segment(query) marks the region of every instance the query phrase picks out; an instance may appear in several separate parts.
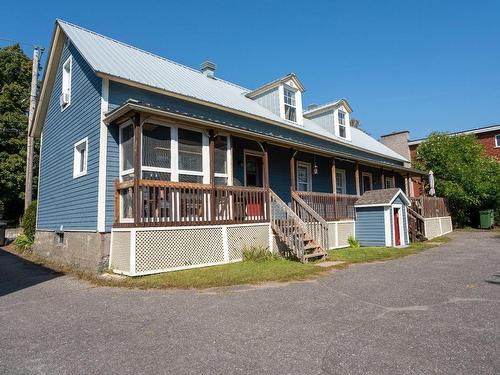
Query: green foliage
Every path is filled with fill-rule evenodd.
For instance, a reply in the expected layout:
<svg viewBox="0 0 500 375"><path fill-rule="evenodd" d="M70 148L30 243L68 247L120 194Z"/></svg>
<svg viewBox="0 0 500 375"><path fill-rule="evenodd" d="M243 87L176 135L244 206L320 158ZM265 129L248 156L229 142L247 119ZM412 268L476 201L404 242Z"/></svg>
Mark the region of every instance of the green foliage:
<svg viewBox="0 0 500 375"><path fill-rule="evenodd" d="M25 252L30 250L32 245L33 245L33 239L32 239L25 234L23 233L16 237L15 241L14 239L14 244L17 250L21 252Z"/></svg>
<svg viewBox="0 0 500 375"><path fill-rule="evenodd" d="M359 248L360 246L360 242L352 235L351 234L348 238L348 242L350 247L353 248Z"/></svg>
<svg viewBox="0 0 500 375"><path fill-rule="evenodd" d="M24 197L25 167L27 131L27 117L29 105L32 65L32 61L26 56L18 45L0 48L0 199L5 203L5 219L17 221L22 213L22 201ZM36 169L38 164L35 159L34 165ZM34 176L38 175L34 170Z"/></svg>
<svg viewBox="0 0 500 375"><path fill-rule="evenodd" d="M2 219L4 214L4 205L2 201L0 199L0 219Z"/></svg>
<svg viewBox="0 0 500 375"><path fill-rule="evenodd" d="M243 261L261 262L279 259L280 257L279 255L270 251L266 248L262 247L253 247L247 248L246 246L243 250Z"/></svg>
<svg viewBox="0 0 500 375"><path fill-rule="evenodd" d="M35 234L36 228L36 221L37 205L37 201L32 201L25 212L23 216L22 221L23 234L27 237L33 242Z"/></svg>
<svg viewBox="0 0 500 375"><path fill-rule="evenodd" d="M477 216L477 211L483 208L500 208L500 163L493 158L485 155L483 145L472 135L451 136L444 134L434 133L417 148L417 158L416 167L423 170L433 170L435 178L436 194L447 199L455 223L461 226L470 223L471 217Z"/></svg>

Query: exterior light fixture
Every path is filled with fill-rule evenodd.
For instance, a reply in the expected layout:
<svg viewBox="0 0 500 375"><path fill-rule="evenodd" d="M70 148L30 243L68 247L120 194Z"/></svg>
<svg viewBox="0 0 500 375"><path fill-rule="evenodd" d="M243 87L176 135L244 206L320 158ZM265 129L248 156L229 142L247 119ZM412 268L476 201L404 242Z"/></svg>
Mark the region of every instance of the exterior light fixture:
<svg viewBox="0 0 500 375"><path fill-rule="evenodd" d="M314 157L313 173L313 175L318 175L319 171L318 170L318 165L317 167L315 156Z"/></svg>

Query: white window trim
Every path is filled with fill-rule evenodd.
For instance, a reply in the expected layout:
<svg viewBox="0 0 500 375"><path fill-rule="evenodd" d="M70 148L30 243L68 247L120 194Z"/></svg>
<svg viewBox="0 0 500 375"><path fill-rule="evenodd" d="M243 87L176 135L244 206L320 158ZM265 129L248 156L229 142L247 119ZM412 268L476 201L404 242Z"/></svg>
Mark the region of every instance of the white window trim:
<svg viewBox="0 0 500 375"><path fill-rule="evenodd" d="M134 170L132 166L132 169L122 170L123 162L123 156L122 135L122 129L130 125L134 126L131 120L129 120L119 126L119 173L120 181L123 181L122 177L129 174L133 174Z"/></svg>
<svg viewBox="0 0 500 375"><path fill-rule="evenodd" d="M337 186L335 186L335 192L338 194L346 194L346 171L343 169L336 169L336 173L340 173L342 177L341 179L342 183L342 192L340 193L337 192ZM336 182L338 182L337 175L336 177Z"/></svg>
<svg viewBox="0 0 500 375"><path fill-rule="evenodd" d="M82 176L87 175L88 163L88 155L89 151L88 142L88 137L85 138L79 141L74 144L74 149L73 172L73 178L77 178ZM85 144L85 152L84 167L83 171L79 171L80 161L80 154L77 148L83 144Z"/></svg>
<svg viewBox="0 0 500 375"><path fill-rule="evenodd" d="M247 186L247 181L246 160L248 155L252 156L259 157L263 158L264 154L263 152L262 152L251 150L244 149L244 186Z"/></svg>
<svg viewBox="0 0 500 375"><path fill-rule="evenodd" d="M368 172L362 172L361 185L361 186L363 193L367 191L364 187L364 177L366 176L370 178L370 190L373 190L373 178L372 173Z"/></svg>
<svg viewBox="0 0 500 375"><path fill-rule="evenodd" d="M396 185L395 184L395 176L385 176L384 181L384 188L388 189L387 188L387 181L392 181L392 187L393 189Z"/></svg>
<svg viewBox="0 0 500 375"><path fill-rule="evenodd" d="M311 163L301 161L297 161L296 168L296 187L299 192L298 185L299 187L298 172L299 167L305 167L307 170L307 180L308 178L307 186L307 190L305 191L311 192L312 190L312 170Z"/></svg>
<svg viewBox="0 0 500 375"><path fill-rule="evenodd" d="M232 169L231 152L231 138L229 134L224 133L220 133L216 135L218 136L222 136L226 137L227 142L226 143L226 173L222 173L214 172L214 177L219 178L226 178L227 184L227 186L232 186L232 179L230 171Z"/></svg>
<svg viewBox="0 0 500 375"><path fill-rule="evenodd" d="M70 106L71 102L72 92L72 55L65 60L65 61L63 65L62 66L62 70L61 91L61 97L64 93L65 95L64 88L64 84L65 68L68 63L70 65L69 66L68 89L66 93L68 94L68 103L64 105L61 106L61 112L65 110L66 108Z"/></svg>
<svg viewBox="0 0 500 375"><path fill-rule="evenodd" d="M495 148L500 148L500 134L496 134L498 135L495 135Z"/></svg>
<svg viewBox="0 0 500 375"><path fill-rule="evenodd" d="M289 122L295 124L299 123L298 122L298 107L297 102L298 90L286 84L283 84L283 99L282 97L283 103L283 107L284 119ZM288 106L295 109L295 117L296 117L295 121L287 119L286 116L286 106ZM292 92L294 96L293 97L295 104L296 105L291 105L286 103L285 100L285 90Z"/></svg>

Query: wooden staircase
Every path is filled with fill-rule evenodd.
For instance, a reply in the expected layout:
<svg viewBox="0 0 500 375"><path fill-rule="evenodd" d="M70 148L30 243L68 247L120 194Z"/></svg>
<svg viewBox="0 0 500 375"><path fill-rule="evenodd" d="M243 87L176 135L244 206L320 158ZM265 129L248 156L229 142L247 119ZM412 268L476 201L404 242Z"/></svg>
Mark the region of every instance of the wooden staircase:
<svg viewBox="0 0 500 375"><path fill-rule="evenodd" d="M316 230L310 230L305 222L285 203L270 189L270 214L271 225L274 232L278 237L300 261L305 263L312 258L317 258L324 259L327 255L327 242L328 236L324 237L323 229L319 238ZM326 237L326 243L324 240Z"/></svg>
<svg viewBox="0 0 500 375"><path fill-rule="evenodd" d="M407 208L408 216L408 226L410 238L410 242L424 241L428 240L425 234L425 222L424 217L410 207Z"/></svg>

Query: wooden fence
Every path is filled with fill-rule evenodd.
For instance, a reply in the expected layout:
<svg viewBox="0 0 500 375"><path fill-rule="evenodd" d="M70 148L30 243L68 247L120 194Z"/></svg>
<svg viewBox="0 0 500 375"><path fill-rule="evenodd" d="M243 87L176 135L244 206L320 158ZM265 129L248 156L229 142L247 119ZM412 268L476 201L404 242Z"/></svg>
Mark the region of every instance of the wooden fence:
<svg viewBox="0 0 500 375"><path fill-rule="evenodd" d="M359 199L359 196L353 195L336 194L328 193L306 192L296 192L297 195L303 200L326 221L332 221L350 219L355 219L354 203Z"/></svg>
<svg viewBox="0 0 500 375"><path fill-rule="evenodd" d="M412 203L411 208L417 213L426 218L442 217L449 216L448 206L446 200L441 197L434 197L423 196L419 197L410 198Z"/></svg>

